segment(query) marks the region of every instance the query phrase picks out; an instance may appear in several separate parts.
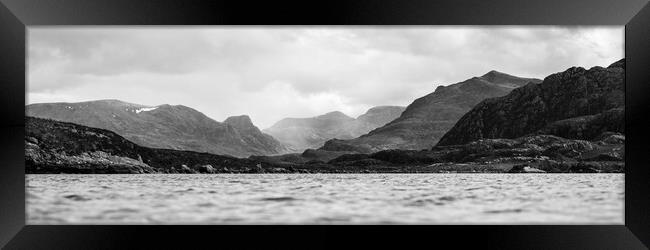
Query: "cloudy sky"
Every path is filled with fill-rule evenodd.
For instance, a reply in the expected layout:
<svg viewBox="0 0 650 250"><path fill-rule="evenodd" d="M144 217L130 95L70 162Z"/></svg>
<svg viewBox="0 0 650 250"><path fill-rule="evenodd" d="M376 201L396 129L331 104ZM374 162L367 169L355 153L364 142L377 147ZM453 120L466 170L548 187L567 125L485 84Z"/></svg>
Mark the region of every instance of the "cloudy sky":
<svg viewBox="0 0 650 250"><path fill-rule="evenodd" d="M257 127L266 128L283 117L309 117L337 110L354 117L377 105L407 105L415 99L431 92L438 86L451 84L495 70L518 76L542 78L573 66L589 67L609 65L624 56L623 26L602 27L498 26L410 26L370 27L128 27L30 27L28 31L28 103L84 101L102 99L116 99L145 105L180 104L194 108L220 122L231 115L249 114Z"/></svg>

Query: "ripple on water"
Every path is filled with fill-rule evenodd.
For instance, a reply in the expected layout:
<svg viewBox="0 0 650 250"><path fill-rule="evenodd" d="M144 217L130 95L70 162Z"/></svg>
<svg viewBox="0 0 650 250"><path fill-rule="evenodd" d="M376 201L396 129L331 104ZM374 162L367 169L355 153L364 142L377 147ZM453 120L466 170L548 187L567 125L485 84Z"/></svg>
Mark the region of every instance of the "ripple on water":
<svg viewBox="0 0 650 250"><path fill-rule="evenodd" d="M79 195L74 194L72 195L67 195L63 196L64 198L69 199L75 201L87 201L92 199Z"/></svg>
<svg viewBox="0 0 650 250"><path fill-rule="evenodd" d="M329 223L345 223L350 222L351 219L348 217L320 217L316 219L316 222Z"/></svg>
<svg viewBox="0 0 650 250"><path fill-rule="evenodd" d="M447 201L449 202L457 200L457 198L452 196L443 196L437 199L443 201Z"/></svg>
<svg viewBox="0 0 650 250"><path fill-rule="evenodd" d="M328 223L444 223L537 223L622 224L624 207L624 174L560 174L534 175L470 174L344 174L242 175L232 174L210 175L26 175L27 224L84 223L114 224L145 223L185 224L190 223L209 224L232 223L241 224ZM262 185L261 180L270 182ZM79 181L70 182L73 177Z"/></svg>
<svg viewBox="0 0 650 250"><path fill-rule="evenodd" d="M214 207L217 205L215 204L210 202L207 202L203 203L199 203L195 205L198 207Z"/></svg>
<svg viewBox="0 0 650 250"><path fill-rule="evenodd" d="M525 210L521 209L517 208L518 209L511 209L493 210L488 210L484 211L484 213L491 214L511 213L520 213L524 211Z"/></svg>
<svg viewBox="0 0 650 250"><path fill-rule="evenodd" d="M421 207L430 205L441 206L445 205L445 203L434 199L417 199L417 200L410 202L406 204L408 206Z"/></svg>
<svg viewBox="0 0 650 250"><path fill-rule="evenodd" d="M281 197L267 197L259 199L259 200L264 201L270 201L281 202L292 201L299 200L293 197L287 196L283 196Z"/></svg>
<svg viewBox="0 0 650 250"><path fill-rule="evenodd" d="M193 191L196 190L192 188L188 188L183 190L177 190L173 192L180 193L184 193Z"/></svg>
<svg viewBox="0 0 650 250"><path fill-rule="evenodd" d="M119 208L115 209L109 209L104 211L103 213L105 214L122 213L137 213L141 210L133 208L132 208Z"/></svg>

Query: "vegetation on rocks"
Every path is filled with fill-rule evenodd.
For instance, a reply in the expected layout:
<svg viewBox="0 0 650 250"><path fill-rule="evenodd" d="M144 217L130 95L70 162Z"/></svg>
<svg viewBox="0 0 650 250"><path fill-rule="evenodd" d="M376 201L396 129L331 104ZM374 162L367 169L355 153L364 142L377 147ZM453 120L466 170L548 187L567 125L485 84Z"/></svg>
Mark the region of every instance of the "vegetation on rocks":
<svg viewBox="0 0 650 250"><path fill-rule="evenodd" d="M429 150L387 150L369 154L362 154L351 152L333 152L318 150L307 150L302 154L294 154L279 156L252 156L245 159L197 152L150 148L137 145L110 131L50 120L26 117L27 130L25 140L26 153L25 157L27 173L368 173L379 172L398 173L453 172L506 172L521 164L548 172L622 172L624 167L624 148L625 136L619 133L604 133L595 141L574 140L548 135L536 135L512 139L486 139L462 145L446 146L436 146Z"/></svg>
<svg viewBox="0 0 650 250"><path fill-rule="evenodd" d="M440 139L438 145L448 145L463 144L485 138L514 138L534 133L539 134L551 134L573 139L579 139L590 140L605 132L615 132L624 133L624 59L606 68L600 67L594 67L588 70L580 67L573 67L563 72L550 75L540 84L530 83L523 87L516 89L506 96L488 99L475 106L456 123L453 128Z"/></svg>

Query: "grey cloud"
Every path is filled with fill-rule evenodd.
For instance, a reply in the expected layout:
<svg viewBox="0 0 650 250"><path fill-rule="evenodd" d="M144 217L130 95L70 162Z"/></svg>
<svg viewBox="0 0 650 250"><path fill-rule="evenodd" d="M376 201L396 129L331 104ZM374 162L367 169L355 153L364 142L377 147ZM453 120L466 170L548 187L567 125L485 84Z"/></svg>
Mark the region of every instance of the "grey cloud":
<svg viewBox="0 0 650 250"><path fill-rule="evenodd" d="M43 27L29 29L29 74L28 91L51 99L60 96L73 99L129 97L129 101L138 102L139 93L124 93L129 89L158 94L141 98L149 103L191 102L184 104L202 107L219 107L207 112L221 117L214 118L221 120L228 110L233 109L239 113L248 113L263 124L279 118L268 107L304 114L323 111L328 103L336 101L331 107L358 110L377 105L404 105L442 85L454 83L495 70L526 77L541 77L575 66L606 65L622 57L622 27L561 27L465 26L419 27L278 27L254 27L250 28L228 27L157 28ZM284 99L261 96L265 94L284 95ZM245 107L240 103L242 99L248 101ZM126 88L134 84L141 86L137 88ZM101 89L99 93L89 91Z"/></svg>
<svg viewBox="0 0 650 250"><path fill-rule="evenodd" d="M202 34L188 30L142 29L122 29L82 28L78 29L70 28L58 29L34 28L29 30L29 53L35 55L30 62L31 66L38 67L45 63L66 59L74 62L63 70L67 73L97 75L113 75L137 72L151 72L163 74L186 73L191 72L202 66L210 63L216 52L207 40L203 38ZM52 56L53 52L59 55L56 57Z"/></svg>

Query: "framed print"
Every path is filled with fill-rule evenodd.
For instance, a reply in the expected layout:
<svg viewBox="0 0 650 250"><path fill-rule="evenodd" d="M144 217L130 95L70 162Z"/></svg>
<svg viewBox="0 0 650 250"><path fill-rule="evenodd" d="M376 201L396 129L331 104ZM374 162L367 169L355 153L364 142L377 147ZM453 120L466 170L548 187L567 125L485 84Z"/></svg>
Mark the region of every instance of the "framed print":
<svg viewBox="0 0 650 250"><path fill-rule="evenodd" d="M650 6L644 1L415 1L353 1L312 3L208 1L1 1L2 127L2 203L0 243L7 249L60 248L195 248L229 243L241 247L340 245L343 239L361 245L451 244L455 246L506 249L648 249L650 231L648 209L647 133L643 121L647 109Z"/></svg>

